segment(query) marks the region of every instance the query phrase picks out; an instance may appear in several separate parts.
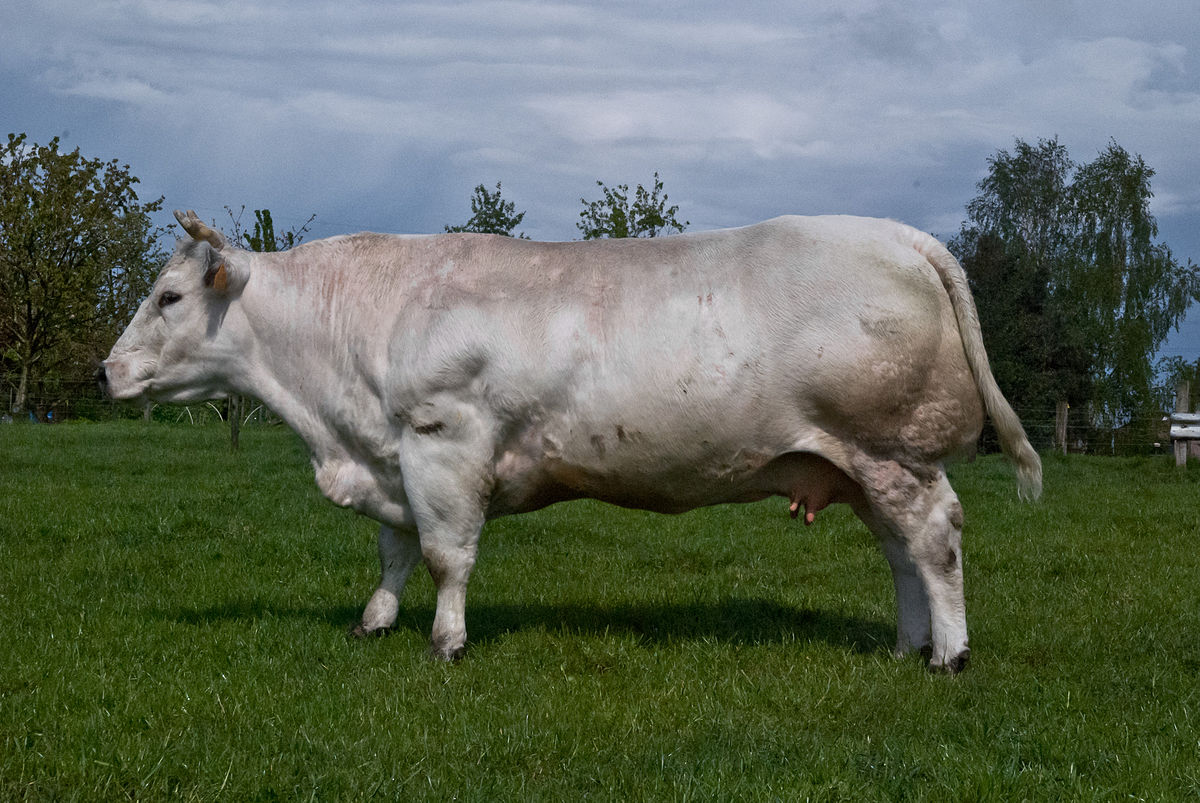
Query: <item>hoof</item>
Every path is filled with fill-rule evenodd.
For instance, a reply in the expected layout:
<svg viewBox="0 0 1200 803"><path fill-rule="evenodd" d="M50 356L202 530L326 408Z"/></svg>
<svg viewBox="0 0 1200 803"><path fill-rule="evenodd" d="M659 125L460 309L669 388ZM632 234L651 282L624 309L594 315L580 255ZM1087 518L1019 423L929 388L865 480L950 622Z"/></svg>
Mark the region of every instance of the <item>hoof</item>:
<svg viewBox="0 0 1200 803"><path fill-rule="evenodd" d="M969 660L970 654L970 649L964 648L961 652L943 664L936 664L930 661L928 669L932 672L952 675L956 675L965 669Z"/></svg>
<svg viewBox="0 0 1200 803"><path fill-rule="evenodd" d="M965 649L952 659L947 666L947 670L952 674L957 674L965 669L968 663L970 655L969 649Z"/></svg>
<svg viewBox="0 0 1200 803"><path fill-rule="evenodd" d="M466 651L465 645L454 647L440 647L436 645L431 645L430 652L430 657L435 660L450 663L456 663L460 661L465 657Z"/></svg>
<svg viewBox="0 0 1200 803"><path fill-rule="evenodd" d="M369 638L376 638L387 634L391 628L382 627L369 630L360 621L347 632L350 638L358 640Z"/></svg>

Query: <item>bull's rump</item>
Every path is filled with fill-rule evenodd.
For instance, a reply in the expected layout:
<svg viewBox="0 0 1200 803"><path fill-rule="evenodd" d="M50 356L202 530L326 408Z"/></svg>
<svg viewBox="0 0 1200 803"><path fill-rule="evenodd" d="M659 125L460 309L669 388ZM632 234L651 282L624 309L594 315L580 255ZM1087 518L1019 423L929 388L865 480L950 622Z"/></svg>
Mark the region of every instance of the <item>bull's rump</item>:
<svg viewBox="0 0 1200 803"><path fill-rule="evenodd" d="M982 420L981 402L963 351L953 308L935 270L911 243L913 231L893 222L848 218L786 218L742 229L645 241L551 244L466 240L452 274L440 276L439 303L409 310L393 354L404 354L402 399L449 393L495 418L495 508L502 512L530 509L559 499L586 496L648 509L673 510L780 493L780 456L806 451L849 471L855 449L923 462L942 459L974 443ZM789 462L788 474L806 468Z"/></svg>

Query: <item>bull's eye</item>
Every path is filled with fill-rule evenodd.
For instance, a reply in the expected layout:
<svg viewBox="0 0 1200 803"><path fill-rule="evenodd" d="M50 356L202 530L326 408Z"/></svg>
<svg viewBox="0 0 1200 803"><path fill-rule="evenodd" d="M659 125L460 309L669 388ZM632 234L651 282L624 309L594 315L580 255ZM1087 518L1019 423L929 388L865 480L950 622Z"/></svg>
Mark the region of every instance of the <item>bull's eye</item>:
<svg viewBox="0 0 1200 803"><path fill-rule="evenodd" d="M181 299L181 295L172 291L165 291L160 296L157 303L160 308L163 308L177 302Z"/></svg>

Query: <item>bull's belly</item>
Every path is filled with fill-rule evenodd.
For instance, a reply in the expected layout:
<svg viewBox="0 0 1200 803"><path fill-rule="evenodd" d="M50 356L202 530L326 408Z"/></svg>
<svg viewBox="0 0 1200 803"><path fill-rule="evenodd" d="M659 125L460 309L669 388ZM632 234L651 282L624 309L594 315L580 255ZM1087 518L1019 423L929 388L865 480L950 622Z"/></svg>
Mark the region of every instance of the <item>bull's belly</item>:
<svg viewBox="0 0 1200 803"><path fill-rule="evenodd" d="M744 481L736 481L723 485L707 480L695 471L684 470L628 473L600 470L552 460L527 475L497 481L489 508L490 517L531 511L559 502L585 498L593 499L625 507L664 513L681 513L698 507L726 502L746 502L766 498L767 493L747 491Z"/></svg>
<svg viewBox="0 0 1200 803"><path fill-rule="evenodd" d="M812 512L834 502L854 502L859 489L842 471L820 455L803 452L777 452L743 448L711 449L707 452L671 453L644 448L622 456L595 453L588 459L573 459L566 455L544 455L536 459L520 459L510 453L501 457L496 466L495 482L488 513L492 517L535 510L558 502L586 497L625 507L664 513L679 513L714 504L751 502L778 495L786 498Z"/></svg>

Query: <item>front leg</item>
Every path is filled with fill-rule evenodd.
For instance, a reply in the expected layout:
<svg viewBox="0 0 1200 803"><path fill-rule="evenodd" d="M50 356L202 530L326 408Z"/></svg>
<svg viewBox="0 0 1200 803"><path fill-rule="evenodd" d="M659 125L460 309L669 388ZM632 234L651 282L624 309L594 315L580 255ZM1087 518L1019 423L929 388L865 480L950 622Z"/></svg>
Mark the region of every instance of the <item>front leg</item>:
<svg viewBox="0 0 1200 803"><path fill-rule="evenodd" d="M420 549L436 588L436 609L431 638L432 657L449 661L461 658L466 648L465 608L467 584L476 559L478 543L484 519L482 506L471 500L474 495L468 492L448 468L427 471L414 485L421 485L421 490L413 489L414 503L420 534Z"/></svg>
<svg viewBox="0 0 1200 803"><path fill-rule="evenodd" d="M364 610L361 623L354 629L354 636L364 636L380 632L395 625L399 609L399 600L410 574L422 557L418 533L416 527L396 528L381 523L378 539L378 547L381 566L381 577L380 582Z"/></svg>

